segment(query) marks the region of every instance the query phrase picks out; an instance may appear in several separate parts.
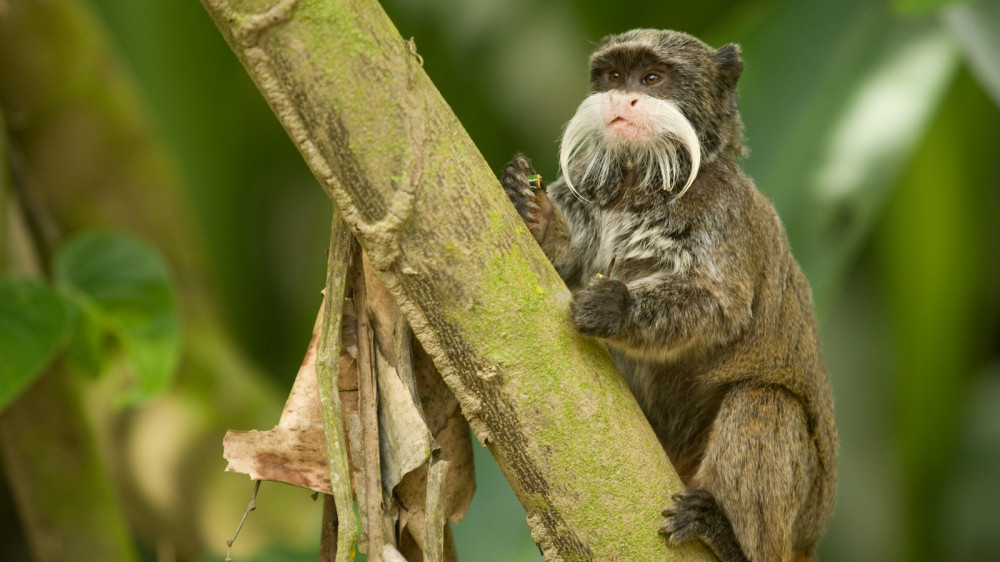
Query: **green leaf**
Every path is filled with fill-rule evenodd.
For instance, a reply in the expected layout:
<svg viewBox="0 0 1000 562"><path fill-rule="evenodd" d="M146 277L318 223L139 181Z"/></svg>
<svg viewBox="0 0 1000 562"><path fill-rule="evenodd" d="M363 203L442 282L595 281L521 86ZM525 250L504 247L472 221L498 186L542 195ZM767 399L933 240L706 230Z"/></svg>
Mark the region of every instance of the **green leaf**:
<svg viewBox="0 0 1000 562"><path fill-rule="evenodd" d="M86 320L88 316L119 340L134 371L135 385L125 401L143 400L164 389L170 382L178 361L180 345L179 325L174 288L166 266L156 252L137 239L121 233L101 232L78 236L63 246L55 258L54 275L59 285L83 311L85 341L75 343L86 364L92 367L101 363L93 357L99 348L100 340L93 332L87 333Z"/></svg>
<svg viewBox="0 0 1000 562"><path fill-rule="evenodd" d="M108 335L101 326L100 321L92 311L74 305L74 326L66 355L68 360L73 367L87 375L96 378L103 371L108 350Z"/></svg>
<svg viewBox="0 0 1000 562"><path fill-rule="evenodd" d="M66 330L68 317L67 307L57 292L39 281L26 279L2 279L0 283L0 361L0 412L12 402L43 370L51 361L59 348Z"/></svg>
<svg viewBox="0 0 1000 562"><path fill-rule="evenodd" d="M993 0L968 3L950 7L944 11L943 17L946 24L961 47L965 55L973 74L981 86L990 96L995 104L1000 108L1000 1Z"/></svg>
<svg viewBox="0 0 1000 562"><path fill-rule="evenodd" d="M772 198L787 229L795 255L811 281L818 309L822 312L840 287L845 270L881 213L884 203L925 131L958 67L958 48L937 21L894 17L886 4L864 0L845 0L839 3L806 3L785 0L742 39L746 67L741 93L741 106L751 151L745 166L762 191Z"/></svg>

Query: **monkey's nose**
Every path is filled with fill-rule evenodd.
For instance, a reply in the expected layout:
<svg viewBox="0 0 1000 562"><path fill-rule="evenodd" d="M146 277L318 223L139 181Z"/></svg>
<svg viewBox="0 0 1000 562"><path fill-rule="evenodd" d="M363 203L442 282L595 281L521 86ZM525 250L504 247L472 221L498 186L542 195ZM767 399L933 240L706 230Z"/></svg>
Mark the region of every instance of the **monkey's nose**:
<svg viewBox="0 0 1000 562"><path fill-rule="evenodd" d="M638 102L639 101L637 97L633 97L629 102L630 106L634 107Z"/></svg>

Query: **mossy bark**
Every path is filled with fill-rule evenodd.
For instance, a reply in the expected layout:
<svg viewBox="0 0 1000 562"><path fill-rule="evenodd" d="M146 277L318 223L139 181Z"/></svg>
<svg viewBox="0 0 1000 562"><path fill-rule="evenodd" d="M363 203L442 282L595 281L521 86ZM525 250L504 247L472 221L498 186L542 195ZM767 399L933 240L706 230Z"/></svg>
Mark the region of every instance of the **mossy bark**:
<svg viewBox="0 0 1000 562"><path fill-rule="evenodd" d="M458 400L477 437L491 450L525 508L533 536L549 560L636 560L705 558L702 548L670 552L659 534L660 512L681 485L655 436L603 347L574 333L568 320L569 292L514 213L494 175L423 70L414 44L402 39L379 5L371 0L202 0L365 250Z"/></svg>

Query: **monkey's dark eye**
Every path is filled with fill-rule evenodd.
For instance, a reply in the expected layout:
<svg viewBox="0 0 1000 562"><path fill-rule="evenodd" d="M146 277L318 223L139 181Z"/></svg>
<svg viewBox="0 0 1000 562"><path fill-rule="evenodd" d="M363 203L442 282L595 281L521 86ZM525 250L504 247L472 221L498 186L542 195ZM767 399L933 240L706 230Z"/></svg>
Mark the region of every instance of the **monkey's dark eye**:
<svg viewBox="0 0 1000 562"><path fill-rule="evenodd" d="M620 81L621 78L621 74L617 71L609 71L607 75L607 79L611 82L616 82Z"/></svg>
<svg viewBox="0 0 1000 562"><path fill-rule="evenodd" d="M650 73L643 78L642 83L647 86L652 86L657 84L662 81L662 77L659 75L654 73Z"/></svg>

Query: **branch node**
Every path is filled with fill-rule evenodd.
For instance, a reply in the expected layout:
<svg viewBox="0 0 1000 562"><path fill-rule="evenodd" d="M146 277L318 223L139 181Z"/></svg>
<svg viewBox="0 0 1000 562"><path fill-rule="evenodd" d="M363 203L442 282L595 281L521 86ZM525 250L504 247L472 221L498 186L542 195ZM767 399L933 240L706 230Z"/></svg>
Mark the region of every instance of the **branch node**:
<svg viewBox="0 0 1000 562"><path fill-rule="evenodd" d="M502 370L497 364L478 371L478 373L481 379L485 382L493 384L498 384L502 379Z"/></svg>
<svg viewBox="0 0 1000 562"><path fill-rule="evenodd" d="M243 16L237 20L236 33L238 37L248 43L255 44L263 32L272 27L290 19L290 14L300 0L282 0L262 13Z"/></svg>
<svg viewBox="0 0 1000 562"><path fill-rule="evenodd" d="M424 60L422 55L418 54L414 36L405 41L409 51L411 55L415 57L420 67L423 68L424 64Z"/></svg>
<svg viewBox="0 0 1000 562"><path fill-rule="evenodd" d="M422 176L422 167L418 165L415 179L395 190L393 202L383 218L373 223L359 223L357 227L361 234L370 242L366 248L372 264L378 271L386 271L393 265L400 254L399 234L403 226L412 214L414 205L414 197Z"/></svg>
<svg viewBox="0 0 1000 562"><path fill-rule="evenodd" d="M202 0L206 8L218 18L232 22L233 40L244 50L253 46L257 43L261 34L268 29L289 19L292 11L300 0L281 0L277 3L263 12L254 14L237 14L230 3L224 0Z"/></svg>

